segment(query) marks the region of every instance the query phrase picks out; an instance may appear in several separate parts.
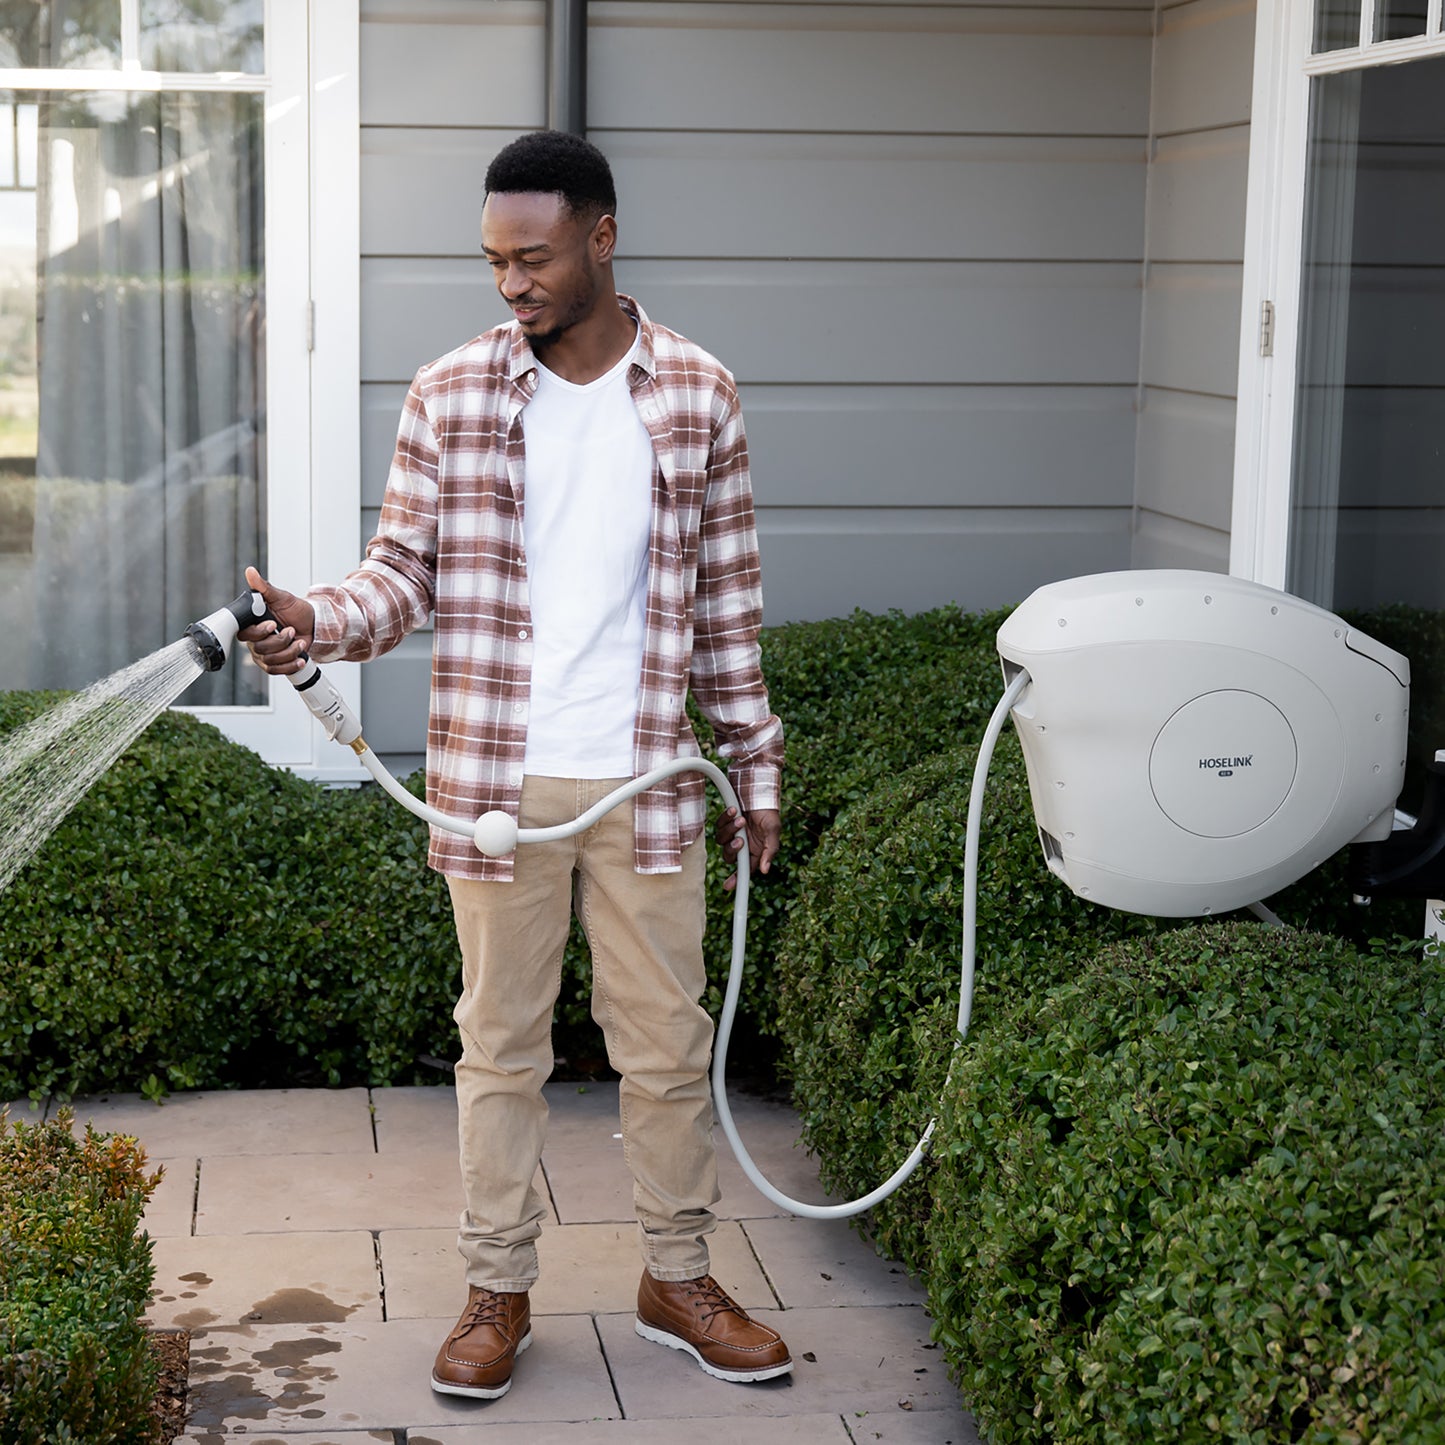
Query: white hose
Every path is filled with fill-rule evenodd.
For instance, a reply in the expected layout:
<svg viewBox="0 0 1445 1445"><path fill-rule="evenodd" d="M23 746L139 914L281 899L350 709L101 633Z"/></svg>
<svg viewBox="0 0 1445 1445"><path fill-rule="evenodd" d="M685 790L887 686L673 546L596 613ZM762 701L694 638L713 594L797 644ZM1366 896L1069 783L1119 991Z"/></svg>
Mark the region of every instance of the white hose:
<svg viewBox="0 0 1445 1445"><path fill-rule="evenodd" d="M727 1055L743 982L750 863L746 828L739 829L730 964L722 1009L717 1023L712 1079L716 1117L743 1171L761 1194L778 1206L801 1217L824 1220L847 1218L864 1212L894 1193L922 1163L938 1120L931 1119L911 1153L889 1178L865 1195L851 1201L822 1205L795 1200L774 1186L762 1173L738 1135L726 1091ZM971 1014L975 967L976 905L979 842L983 801L993 749L1010 709L1031 678L1022 670L1011 682L994 709L978 753L971 792L966 836L960 997L954 1054L966 1035ZM702 773L714 783L727 805L743 816L740 802L725 773L706 758L683 757L672 760L619 788L571 822L546 828L518 828L515 840L520 844L566 839L585 831L618 805L670 777L690 770ZM427 823L475 840L476 822L445 814L418 800L397 782L368 746L359 740L354 746L362 763L390 796Z"/></svg>

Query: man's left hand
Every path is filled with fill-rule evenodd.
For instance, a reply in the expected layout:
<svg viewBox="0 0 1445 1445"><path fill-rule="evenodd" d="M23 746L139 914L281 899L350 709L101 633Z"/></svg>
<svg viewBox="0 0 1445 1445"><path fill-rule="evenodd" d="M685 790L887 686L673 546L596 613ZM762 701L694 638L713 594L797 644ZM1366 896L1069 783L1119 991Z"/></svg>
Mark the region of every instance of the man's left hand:
<svg viewBox="0 0 1445 1445"><path fill-rule="evenodd" d="M715 838L727 858L735 857L741 845L741 835L745 827L752 873L767 874L780 846L781 832L781 816L778 810L754 810L744 817L739 815L738 809L729 807L722 816L715 827ZM735 871L724 883L725 890L733 890L737 883L737 875Z"/></svg>

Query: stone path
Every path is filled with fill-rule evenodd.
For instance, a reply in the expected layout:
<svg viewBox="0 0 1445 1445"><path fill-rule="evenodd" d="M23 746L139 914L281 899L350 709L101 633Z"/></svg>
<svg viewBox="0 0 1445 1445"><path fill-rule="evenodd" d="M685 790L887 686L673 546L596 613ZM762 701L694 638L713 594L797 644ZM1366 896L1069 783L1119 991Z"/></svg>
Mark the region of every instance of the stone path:
<svg viewBox="0 0 1445 1445"><path fill-rule="evenodd" d="M921 1290L896 1267L878 1259L845 1222L810 1222L785 1215L756 1192L721 1141L722 1221L713 1241L713 1273L744 1306L783 1332L796 1362L793 1376L749 1386L713 1381L685 1355L642 1341L632 1327L640 1264L632 1221L631 1182L621 1156L616 1085L549 1084L552 1123L538 1183L551 1215L539 1245L543 1276L533 1293L534 1337L506 1396L490 1403L436 1395L428 1386L431 1359L466 1297L454 1236L461 1199L451 1087L176 1094L160 1107L131 1096L77 1100L77 1121L138 1136L167 1173L146 1214L157 1272L151 1322L193 1330L188 1432L176 1445L662 1445L684 1439L688 1445L981 1445L930 1335ZM798 1146L797 1116L783 1106L739 1095L733 1108L745 1142L772 1182L799 1199L823 1201L814 1166ZM11 1117L37 1117L41 1110L15 1105Z"/></svg>

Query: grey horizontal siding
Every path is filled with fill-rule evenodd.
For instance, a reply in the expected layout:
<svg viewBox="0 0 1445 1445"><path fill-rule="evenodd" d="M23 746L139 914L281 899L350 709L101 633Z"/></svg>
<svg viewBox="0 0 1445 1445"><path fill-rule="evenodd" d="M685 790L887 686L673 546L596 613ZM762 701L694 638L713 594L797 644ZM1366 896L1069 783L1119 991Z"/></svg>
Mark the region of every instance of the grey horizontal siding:
<svg viewBox="0 0 1445 1445"><path fill-rule="evenodd" d="M1134 565L1227 568L1240 331L1242 270L1255 16L1254 0L1192 0L1161 9L1155 51L1146 232L1146 273L1140 355L1140 401L1136 459L1136 527L1132 550Z"/></svg>
<svg viewBox="0 0 1445 1445"><path fill-rule="evenodd" d="M685 0L591 0L589 40L589 132L611 157L620 190L618 280L655 317L717 354L739 379L751 444L769 623L870 608L1002 605L1059 576L1128 565L1134 507L1154 5L1070 0L1052 5L725 3ZM362 215L363 539L375 522L405 386L417 367L506 317L478 255L482 172L502 143L541 122L543 6L516 0L363 0ZM428 638L423 633L374 668L364 695L369 730L392 753L420 748ZM1229 188L1231 161L1198 148L1177 160ZM1171 252L1172 260L1217 263L1212 244L1205 256Z"/></svg>
<svg viewBox="0 0 1445 1445"><path fill-rule="evenodd" d="M743 385L741 391L758 505L803 507L815 503L825 485L830 505L856 507L1012 506L1023 496L1035 507L1126 507L1132 503L1136 395L1133 387L811 387ZM363 388L363 505L372 517L380 506L405 386L381 383Z"/></svg>
<svg viewBox="0 0 1445 1445"><path fill-rule="evenodd" d="M1147 388L1139 418L1138 461L1140 472L1150 478L1150 509L1219 532L1227 532L1230 524L1231 492L1220 480L1229 478L1233 462L1235 407L1233 399Z"/></svg>
<svg viewBox="0 0 1445 1445"><path fill-rule="evenodd" d="M631 4L592 0L589 42L589 126L599 132L640 129L761 132L962 133L1141 135L1148 122L1147 74L1151 26L1146 12L1125 10L940 7L865 5L809 9L787 5Z"/></svg>
<svg viewBox="0 0 1445 1445"><path fill-rule="evenodd" d="M1138 378L1139 264L1084 263L936 262L893 269L864 262L658 261L619 262L616 280L653 316L723 359L741 382L1128 385ZM474 263L443 259L419 261L379 258L362 262L362 381L408 380L417 366L460 343L471 326L479 331L505 317L500 302Z"/></svg>
<svg viewBox="0 0 1445 1445"><path fill-rule="evenodd" d="M390 125L539 127L545 124L545 5L542 0L453 0L362 0L360 46L360 115L362 126Z"/></svg>
<svg viewBox="0 0 1445 1445"><path fill-rule="evenodd" d="M1201 526L1176 517L1141 508L1136 519L1135 544L1147 553L1147 560L1135 560L1134 566L1152 568L1175 568L1226 573L1229 569L1229 533Z"/></svg>
<svg viewBox="0 0 1445 1445"><path fill-rule="evenodd" d="M865 259L891 265L927 259L1115 260L1139 255L1145 172L1143 138L976 136L778 135L593 132L608 154L618 186L621 257ZM481 182L488 160L516 131L385 127L362 132L362 244L367 256L465 257L479 263Z"/></svg>
<svg viewBox="0 0 1445 1445"><path fill-rule="evenodd" d="M1250 129L1247 125L1237 125L1198 134L1164 137L1157 142L1149 170L1147 220L1150 260L1156 262L1242 262Z"/></svg>
<svg viewBox="0 0 1445 1445"><path fill-rule="evenodd" d="M853 609L919 611L950 601L972 611L1022 599L1039 586L1066 576L1116 569L1127 546L1130 522L1129 508L1065 509L926 508L905 510L768 508L759 514L759 538L763 567L766 622L843 615Z"/></svg>
<svg viewBox="0 0 1445 1445"><path fill-rule="evenodd" d="M1239 265L1154 262L1150 266L1141 355L1141 373L1146 386L1234 398L1237 388L1239 332L1242 272Z"/></svg>

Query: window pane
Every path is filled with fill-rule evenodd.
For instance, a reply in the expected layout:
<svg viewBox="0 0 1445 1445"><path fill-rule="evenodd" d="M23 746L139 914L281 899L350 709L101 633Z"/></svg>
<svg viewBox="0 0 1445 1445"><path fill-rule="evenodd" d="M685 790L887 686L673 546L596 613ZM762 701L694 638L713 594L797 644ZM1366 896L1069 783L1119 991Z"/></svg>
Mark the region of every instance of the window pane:
<svg viewBox="0 0 1445 1445"><path fill-rule="evenodd" d="M1437 720L1445 709L1445 580L1445 175L1445 61L1444 57L1317 78L1312 84L1289 571L1289 589L1329 608L1387 618L1367 628L1413 657L1412 718ZM1426 740L1430 754L1443 743L1435 737Z"/></svg>
<svg viewBox="0 0 1445 1445"><path fill-rule="evenodd" d="M121 62L121 0L0 0L0 68L118 68Z"/></svg>
<svg viewBox="0 0 1445 1445"><path fill-rule="evenodd" d="M1315 18L1315 32L1313 49L1317 53L1358 47L1360 37L1361 11L1360 0L1318 0Z"/></svg>
<svg viewBox="0 0 1445 1445"><path fill-rule="evenodd" d="M1425 0L1377 0L1374 37L1376 41L1384 41L1416 37L1425 35L1427 17Z"/></svg>
<svg viewBox="0 0 1445 1445"><path fill-rule="evenodd" d="M257 95L75 93L29 96L0 93L0 108L36 108L31 153L19 166L34 187L0 191L0 668L11 688L79 688L178 638L188 623L236 595L245 563L263 558L265 476L262 101ZM264 700L261 679L243 652L234 664L203 679L183 700L192 703L256 703Z"/></svg>
<svg viewBox="0 0 1445 1445"><path fill-rule="evenodd" d="M264 0L140 0L140 42L142 66L148 69L193 73L228 71L259 73L264 70Z"/></svg>

